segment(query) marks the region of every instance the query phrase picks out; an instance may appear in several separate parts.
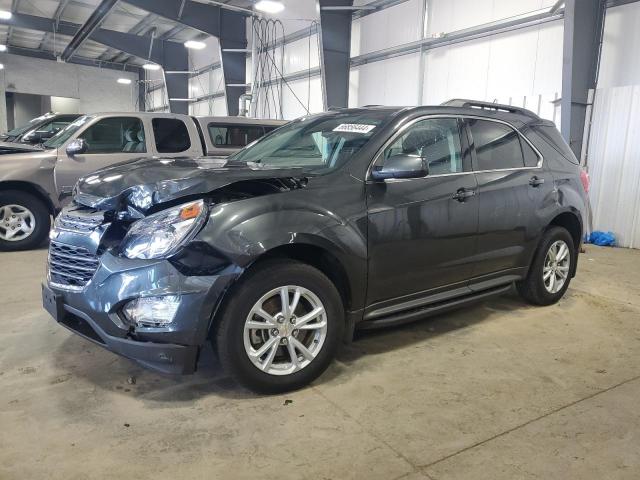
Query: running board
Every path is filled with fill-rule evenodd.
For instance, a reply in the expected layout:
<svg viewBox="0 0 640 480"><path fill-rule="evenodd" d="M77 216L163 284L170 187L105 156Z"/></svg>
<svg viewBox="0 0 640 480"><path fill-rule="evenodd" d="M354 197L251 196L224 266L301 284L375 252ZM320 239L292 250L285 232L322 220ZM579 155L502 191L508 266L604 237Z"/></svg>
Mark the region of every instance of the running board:
<svg viewBox="0 0 640 480"><path fill-rule="evenodd" d="M434 303L418 308L407 310L377 319L363 321L356 325L356 329L363 330L381 328L400 325L418 320L450 310L454 309L494 296L503 294L510 291L512 284L508 284L497 287L476 292L449 300Z"/></svg>

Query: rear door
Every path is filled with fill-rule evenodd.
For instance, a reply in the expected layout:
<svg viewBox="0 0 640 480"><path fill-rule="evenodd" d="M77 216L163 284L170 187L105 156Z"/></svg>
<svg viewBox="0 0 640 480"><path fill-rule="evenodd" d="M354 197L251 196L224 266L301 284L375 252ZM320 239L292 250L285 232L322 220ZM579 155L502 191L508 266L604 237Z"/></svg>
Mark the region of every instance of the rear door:
<svg viewBox="0 0 640 480"><path fill-rule="evenodd" d="M146 131L141 118L137 116L119 116L99 117L73 139L83 139L88 147L85 153L68 156L65 149L67 142L59 150L59 155L55 170L56 185L61 195L68 195L79 178L103 167L144 156L147 152L146 139Z"/></svg>
<svg viewBox="0 0 640 480"><path fill-rule="evenodd" d="M502 121L477 118L467 118L466 123L472 144L473 162L478 184L479 230L474 276L490 278L513 274L517 275L529 264L532 253L536 245L545 215L544 210L552 206L553 178L543 165L542 157L523 136L510 125Z"/></svg>
<svg viewBox="0 0 640 480"><path fill-rule="evenodd" d="M376 160L374 165L383 165L386 158L399 153L423 156L429 166L429 174L423 178L405 179L390 179L383 182L367 181L369 271L368 278L368 305L374 309L391 307L422 298L443 289L458 287L463 288L472 273L478 221L478 203L475 195L476 181L471 166L471 159L461 119L448 118L427 118L411 124L387 145Z"/></svg>

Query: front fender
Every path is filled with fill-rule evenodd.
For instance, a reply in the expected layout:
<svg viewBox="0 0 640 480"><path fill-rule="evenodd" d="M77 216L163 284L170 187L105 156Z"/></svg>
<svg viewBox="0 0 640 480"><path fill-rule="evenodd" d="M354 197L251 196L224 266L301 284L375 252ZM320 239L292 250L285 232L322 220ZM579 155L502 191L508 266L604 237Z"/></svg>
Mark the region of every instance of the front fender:
<svg viewBox="0 0 640 480"><path fill-rule="evenodd" d="M340 217L333 212L316 205L301 204L294 198L283 199L290 195L279 195L271 198L265 197L251 199L215 206L211 211L207 224L194 240L208 244L232 263L244 269L272 250L287 245L307 245L319 248L329 253L338 260L342 266L349 282L352 295L352 308L360 308L364 302L367 259L367 243L364 234L350 221Z"/></svg>

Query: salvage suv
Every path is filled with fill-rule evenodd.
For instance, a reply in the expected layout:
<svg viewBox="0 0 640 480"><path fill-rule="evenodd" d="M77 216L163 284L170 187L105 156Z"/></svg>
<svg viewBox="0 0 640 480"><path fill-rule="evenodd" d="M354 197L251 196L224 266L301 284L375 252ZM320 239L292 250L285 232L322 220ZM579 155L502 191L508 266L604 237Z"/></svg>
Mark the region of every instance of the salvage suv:
<svg viewBox="0 0 640 480"><path fill-rule="evenodd" d="M185 159L142 160L102 170L78 181L73 202L59 216L52 231L46 283L42 286L44 306L60 324L104 347L162 372L189 373L195 370L200 350L211 340L223 367L246 386L257 391L274 392L298 388L318 377L328 367L341 341L348 341L356 330L401 324L508 291L514 282L525 300L538 305L553 304L563 296L576 269L586 212L588 180L553 124L521 108L459 100L440 106L408 108L381 107L338 110L302 118L276 130L227 160Z"/></svg>

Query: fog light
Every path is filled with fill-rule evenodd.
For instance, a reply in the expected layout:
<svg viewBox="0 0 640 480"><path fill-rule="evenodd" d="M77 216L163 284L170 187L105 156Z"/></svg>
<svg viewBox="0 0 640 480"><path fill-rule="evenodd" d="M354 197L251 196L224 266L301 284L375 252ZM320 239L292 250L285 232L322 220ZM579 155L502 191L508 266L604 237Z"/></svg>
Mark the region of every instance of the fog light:
<svg viewBox="0 0 640 480"><path fill-rule="evenodd" d="M138 298L127 303L123 309L123 313L128 320L138 326L149 327L160 327L168 325L173 321L180 303L180 296L173 295L168 296L146 297Z"/></svg>

